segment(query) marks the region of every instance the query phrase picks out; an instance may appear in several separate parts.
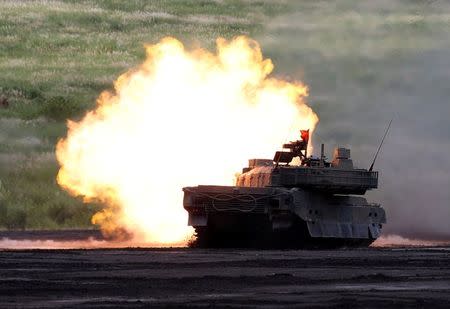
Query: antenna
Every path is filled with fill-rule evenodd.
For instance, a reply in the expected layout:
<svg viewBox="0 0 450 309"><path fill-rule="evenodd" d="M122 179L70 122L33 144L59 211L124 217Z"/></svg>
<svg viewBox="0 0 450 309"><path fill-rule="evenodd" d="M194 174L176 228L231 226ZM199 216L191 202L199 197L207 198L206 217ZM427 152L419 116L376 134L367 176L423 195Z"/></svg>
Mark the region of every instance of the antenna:
<svg viewBox="0 0 450 309"><path fill-rule="evenodd" d="M376 160L382 146L386 136L387 136L389 130L393 120L393 118L392 117L388 125L383 137L375 155L372 163L369 169L369 171L372 171Z"/></svg>
<svg viewBox="0 0 450 309"><path fill-rule="evenodd" d="M323 167L324 167L325 156L324 153L324 145L322 142L321 147L321 151L320 162L320 166Z"/></svg>

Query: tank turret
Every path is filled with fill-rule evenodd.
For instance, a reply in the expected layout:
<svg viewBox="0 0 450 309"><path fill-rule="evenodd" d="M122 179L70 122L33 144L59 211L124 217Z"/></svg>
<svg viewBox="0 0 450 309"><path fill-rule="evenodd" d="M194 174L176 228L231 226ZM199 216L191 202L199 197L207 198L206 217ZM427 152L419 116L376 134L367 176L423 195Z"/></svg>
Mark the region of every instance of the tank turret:
<svg viewBox="0 0 450 309"><path fill-rule="evenodd" d="M332 162L326 161L323 144L320 158L306 157L307 144L302 140L298 140L282 146L289 151L276 151L273 161L266 159L253 159L249 160L249 166L243 169L243 173L237 178L236 186L257 187L270 186L275 187L300 188L317 191L330 194L354 194L361 195L365 194L367 190L378 188L378 172L354 168L353 163L350 157L350 149L342 148L335 148ZM289 165L297 156L300 160L300 165Z"/></svg>

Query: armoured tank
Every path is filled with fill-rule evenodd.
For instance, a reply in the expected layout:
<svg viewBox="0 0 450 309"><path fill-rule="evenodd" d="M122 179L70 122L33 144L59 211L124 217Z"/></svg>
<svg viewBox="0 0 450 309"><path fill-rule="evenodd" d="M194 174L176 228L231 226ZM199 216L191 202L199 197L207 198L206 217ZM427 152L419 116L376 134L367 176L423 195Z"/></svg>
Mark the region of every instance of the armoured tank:
<svg viewBox="0 0 450 309"><path fill-rule="evenodd" d="M369 203L363 196L367 191L378 188L378 172L371 169L354 168L349 149L335 148L331 162L324 155L324 145L322 144L320 157L307 156L309 130L301 130L301 139L284 144L282 151L277 151L273 159L250 159L248 165L237 178L235 186L223 186L203 185L183 188L184 194L183 204L189 215L188 224L195 228L197 238L192 245L200 247L241 247L274 248L333 247L352 246L367 246L380 236L382 224L386 222L385 211L379 204Z"/></svg>

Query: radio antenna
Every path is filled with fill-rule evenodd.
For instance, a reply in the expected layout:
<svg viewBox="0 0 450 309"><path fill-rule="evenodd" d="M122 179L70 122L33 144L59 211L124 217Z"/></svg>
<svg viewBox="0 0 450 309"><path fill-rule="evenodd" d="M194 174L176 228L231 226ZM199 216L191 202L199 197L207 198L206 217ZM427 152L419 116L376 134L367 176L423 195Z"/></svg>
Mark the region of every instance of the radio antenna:
<svg viewBox="0 0 450 309"><path fill-rule="evenodd" d="M372 163L369 169L369 171L372 171L378 155L385 139L385 138L387 135L391 126L393 119L392 117L388 125L383 137L375 155Z"/></svg>

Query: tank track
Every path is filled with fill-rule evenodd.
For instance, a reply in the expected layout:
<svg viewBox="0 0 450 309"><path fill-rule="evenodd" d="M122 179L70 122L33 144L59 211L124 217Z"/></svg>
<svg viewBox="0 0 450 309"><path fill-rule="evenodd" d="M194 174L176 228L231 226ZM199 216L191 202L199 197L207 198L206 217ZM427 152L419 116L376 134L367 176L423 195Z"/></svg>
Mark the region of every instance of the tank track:
<svg viewBox="0 0 450 309"><path fill-rule="evenodd" d="M267 249L330 249L350 247L368 247L375 239L371 238L367 239L320 238L314 238L309 235L306 224L302 220L297 220L291 228L280 231L273 231L269 222L262 219L257 221L253 219L245 223L241 222L225 230L221 229L217 229L212 225L195 227L196 238L189 246L199 248L244 248Z"/></svg>

